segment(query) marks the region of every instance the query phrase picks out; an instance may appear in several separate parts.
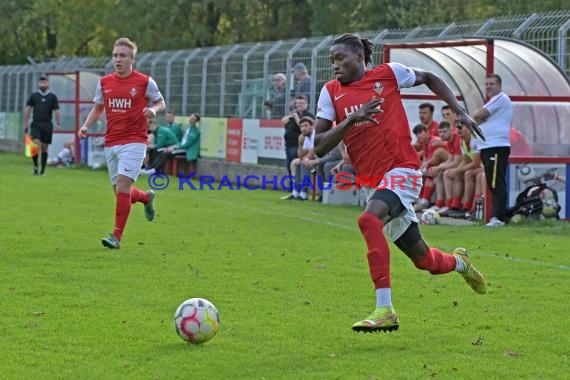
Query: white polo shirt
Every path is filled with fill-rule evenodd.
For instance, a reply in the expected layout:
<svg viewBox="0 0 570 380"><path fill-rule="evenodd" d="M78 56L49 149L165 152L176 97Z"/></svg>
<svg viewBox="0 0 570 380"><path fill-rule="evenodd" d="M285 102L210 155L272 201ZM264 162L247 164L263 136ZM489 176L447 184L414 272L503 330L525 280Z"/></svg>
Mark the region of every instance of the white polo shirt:
<svg viewBox="0 0 570 380"><path fill-rule="evenodd" d="M501 147L510 147L510 142L509 138L510 134L510 129L512 122L513 113L511 99L503 92L501 92L493 97L483 106L491 114L486 121L480 125L480 127L485 135L486 141L478 140L477 143L479 150L488 148Z"/></svg>

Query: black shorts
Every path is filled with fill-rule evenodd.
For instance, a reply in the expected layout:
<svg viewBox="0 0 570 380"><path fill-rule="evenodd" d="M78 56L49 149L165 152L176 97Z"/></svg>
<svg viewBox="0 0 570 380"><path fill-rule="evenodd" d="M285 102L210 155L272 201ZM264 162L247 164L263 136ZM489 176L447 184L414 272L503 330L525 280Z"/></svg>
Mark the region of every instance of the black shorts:
<svg viewBox="0 0 570 380"><path fill-rule="evenodd" d="M52 142L53 129L48 129L32 125L30 130L32 139L37 140L38 140L42 143L49 144L53 143Z"/></svg>

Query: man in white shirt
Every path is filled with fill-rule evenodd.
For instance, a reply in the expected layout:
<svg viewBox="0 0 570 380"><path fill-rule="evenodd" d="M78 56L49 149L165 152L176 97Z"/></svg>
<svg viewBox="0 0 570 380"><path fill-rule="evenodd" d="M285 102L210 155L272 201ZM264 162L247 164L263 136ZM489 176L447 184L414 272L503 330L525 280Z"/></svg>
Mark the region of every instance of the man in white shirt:
<svg viewBox="0 0 570 380"><path fill-rule="evenodd" d="M500 227L505 225L503 220L507 205L506 173L510 151L510 130L512 122L513 113L511 100L502 90L502 78L496 74L489 74L485 81L485 89L488 100L483 107L475 111L473 118L478 122L486 137L486 141L478 140L481 158L484 167L487 185L491 192L493 197L492 217L487 226L492 227Z"/></svg>

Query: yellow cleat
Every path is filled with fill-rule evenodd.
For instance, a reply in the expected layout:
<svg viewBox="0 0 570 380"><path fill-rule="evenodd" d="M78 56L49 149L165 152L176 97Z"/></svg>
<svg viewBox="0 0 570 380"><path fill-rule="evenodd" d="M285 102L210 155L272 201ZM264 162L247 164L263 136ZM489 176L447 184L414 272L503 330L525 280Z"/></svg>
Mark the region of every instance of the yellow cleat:
<svg viewBox="0 0 570 380"><path fill-rule="evenodd" d="M370 315L364 320L360 321L356 323L352 326L353 331L360 332L366 332L364 333L381 331L385 332L389 331L398 330L399 326L399 321L397 316L393 308L385 307L381 307L383 308L378 308Z"/></svg>
<svg viewBox="0 0 570 380"><path fill-rule="evenodd" d="M466 281L474 291L480 294L486 294L486 285L485 280L482 274L474 267L468 254L466 249L462 248L456 248L453 253L453 255L464 263L465 268L463 272L460 272Z"/></svg>

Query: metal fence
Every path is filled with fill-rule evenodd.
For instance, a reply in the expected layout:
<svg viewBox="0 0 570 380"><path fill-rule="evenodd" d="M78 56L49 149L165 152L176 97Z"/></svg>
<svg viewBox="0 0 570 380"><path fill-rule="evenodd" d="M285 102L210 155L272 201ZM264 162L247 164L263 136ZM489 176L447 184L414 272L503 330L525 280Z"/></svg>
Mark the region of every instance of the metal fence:
<svg viewBox="0 0 570 380"><path fill-rule="evenodd" d="M313 80L309 104L314 105L321 87L332 75L327 51L333 36L252 43L181 50L138 53L136 65L138 70L150 74L158 83L164 95L169 109L180 115L187 115L195 111L207 116L254 118L279 117L268 113L263 104L271 90L271 79L274 73L286 73L288 89L293 87L292 67L299 62L305 63ZM430 39L445 39L469 37L509 37L529 43L549 56L570 77L570 57L569 48L570 10L538 14L503 17L480 21L465 21L443 25L422 26L411 29L394 29L359 33L364 37L371 39L376 45L375 62L381 61L381 45L386 42L408 42ZM22 112L27 98L35 88L38 75L43 72L90 71L102 74L112 72L112 63L109 58L64 58L51 62L32 65L0 66L0 112ZM287 90L286 104L291 100Z"/></svg>

